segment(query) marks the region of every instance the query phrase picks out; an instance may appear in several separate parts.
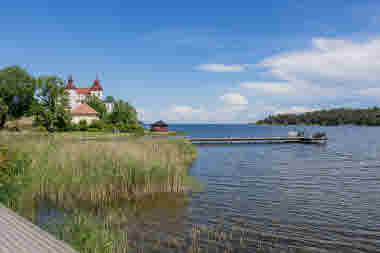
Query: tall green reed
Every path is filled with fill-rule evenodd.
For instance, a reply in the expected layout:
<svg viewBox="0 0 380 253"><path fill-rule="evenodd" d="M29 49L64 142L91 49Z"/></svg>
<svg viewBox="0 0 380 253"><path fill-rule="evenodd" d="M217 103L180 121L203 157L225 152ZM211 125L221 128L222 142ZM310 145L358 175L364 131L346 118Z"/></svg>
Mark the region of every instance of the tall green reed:
<svg viewBox="0 0 380 253"><path fill-rule="evenodd" d="M6 169L6 173L11 175L9 181L12 186L20 189L20 185L15 183L16 178L24 180L21 197L23 200L48 199L64 206L73 207L85 203L101 207L105 205L127 199L134 199L144 195L165 192L183 192L190 188L193 181L187 174L187 169L195 156L195 150L191 145L177 140L155 140L130 138L124 141L96 141L82 142L60 138L41 138L25 139L8 143L7 148L12 154L10 158L12 162Z"/></svg>

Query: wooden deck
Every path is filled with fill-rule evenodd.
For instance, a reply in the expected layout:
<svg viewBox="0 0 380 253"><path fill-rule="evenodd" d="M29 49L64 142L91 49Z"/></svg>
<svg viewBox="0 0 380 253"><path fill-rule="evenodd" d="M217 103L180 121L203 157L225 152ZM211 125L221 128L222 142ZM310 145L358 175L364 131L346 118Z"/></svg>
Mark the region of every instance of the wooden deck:
<svg viewBox="0 0 380 253"><path fill-rule="evenodd" d="M24 218L17 215L17 214L0 204L0 253L71 253L77 253L72 248L63 242L55 239L55 237L44 231Z"/></svg>
<svg viewBox="0 0 380 253"><path fill-rule="evenodd" d="M268 143L272 144L281 143L294 143L315 144L326 143L328 139L326 138L318 138L298 137L229 137L225 138L191 138L187 139L192 143L197 144L227 144L242 143L253 144Z"/></svg>

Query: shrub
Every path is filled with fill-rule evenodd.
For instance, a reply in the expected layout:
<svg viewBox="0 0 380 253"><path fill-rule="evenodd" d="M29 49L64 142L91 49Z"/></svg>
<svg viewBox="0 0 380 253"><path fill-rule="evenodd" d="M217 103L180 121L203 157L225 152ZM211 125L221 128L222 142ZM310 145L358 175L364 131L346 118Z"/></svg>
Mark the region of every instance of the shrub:
<svg viewBox="0 0 380 253"><path fill-rule="evenodd" d="M135 128L134 132L136 136L144 136L145 135L145 131L144 128L140 127L136 129Z"/></svg>
<svg viewBox="0 0 380 253"><path fill-rule="evenodd" d="M80 132L81 131L87 131L88 129L88 125L86 120L80 120L79 125Z"/></svg>
<svg viewBox="0 0 380 253"><path fill-rule="evenodd" d="M113 124L105 124L104 128L102 129L107 132L112 132L115 127Z"/></svg>
<svg viewBox="0 0 380 253"><path fill-rule="evenodd" d="M44 126L40 125L38 128L39 131L42 132L47 132L47 130Z"/></svg>
<svg viewBox="0 0 380 253"><path fill-rule="evenodd" d="M79 125L77 124L73 124L75 123L71 124L71 130L74 131L79 131L80 129Z"/></svg>
<svg viewBox="0 0 380 253"><path fill-rule="evenodd" d="M103 130L105 127L105 122L102 120L96 120L92 121L92 122L89 127L92 128L100 130Z"/></svg>

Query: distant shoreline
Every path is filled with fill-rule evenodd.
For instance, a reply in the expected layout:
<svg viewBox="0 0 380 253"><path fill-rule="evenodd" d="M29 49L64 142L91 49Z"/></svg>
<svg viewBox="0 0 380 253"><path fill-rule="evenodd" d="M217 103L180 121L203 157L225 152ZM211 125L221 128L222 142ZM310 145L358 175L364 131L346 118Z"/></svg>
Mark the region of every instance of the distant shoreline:
<svg viewBox="0 0 380 253"><path fill-rule="evenodd" d="M360 109L340 108L327 110L323 110L308 112L297 114L283 114L271 115L262 120L260 120L254 123L248 123L251 125L255 124L256 125L304 125L327 126L340 126L344 125L367 126L380 126L380 108L376 107L372 107L374 108Z"/></svg>

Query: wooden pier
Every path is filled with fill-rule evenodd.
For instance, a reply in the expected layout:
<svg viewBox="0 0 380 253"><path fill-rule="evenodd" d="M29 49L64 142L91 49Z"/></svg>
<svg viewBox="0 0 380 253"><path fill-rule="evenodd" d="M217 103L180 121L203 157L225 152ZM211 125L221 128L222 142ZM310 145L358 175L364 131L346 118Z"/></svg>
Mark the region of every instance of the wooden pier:
<svg viewBox="0 0 380 253"><path fill-rule="evenodd" d="M188 138L189 141L194 144L268 144L289 143L315 144L323 144L327 142L327 137L320 138L298 137L228 137L224 138Z"/></svg>
<svg viewBox="0 0 380 253"><path fill-rule="evenodd" d="M77 253L72 248L65 243L56 239L56 238L20 216L0 204L0 253Z"/></svg>

